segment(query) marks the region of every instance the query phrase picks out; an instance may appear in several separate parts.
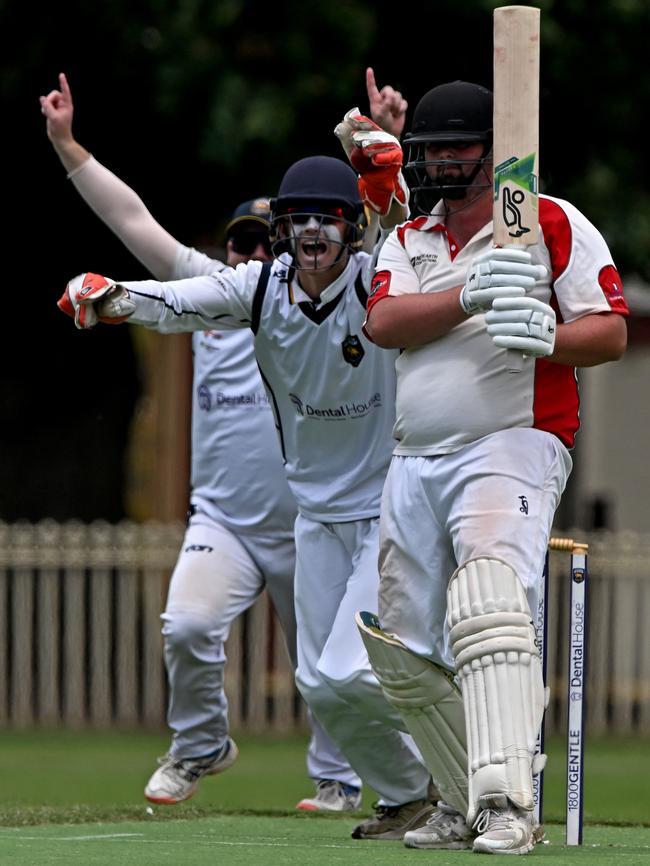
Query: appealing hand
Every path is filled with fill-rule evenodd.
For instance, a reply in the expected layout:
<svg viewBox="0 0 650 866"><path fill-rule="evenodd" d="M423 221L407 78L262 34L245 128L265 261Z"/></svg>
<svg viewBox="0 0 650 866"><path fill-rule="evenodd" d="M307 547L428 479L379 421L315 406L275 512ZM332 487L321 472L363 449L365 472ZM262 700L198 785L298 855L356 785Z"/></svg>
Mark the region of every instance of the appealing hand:
<svg viewBox="0 0 650 866"><path fill-rule="evenodd" d="M48 136L53 143L71 141L72 137L73 103L70 89L65 74L60 72L59 77L60 90L53 90L46 96L40 96L41 111L48 121L46 127Z"/></svg>
<svg viewBox="0 0 650 866"><path fill-rule="evenodd" d="M373 121L361 114L358 108L354 108L346 113L343 120L334 130L342 145L353 167L359 174L359 189L362 200L366 205L381 216L388 214L395 200L405 208L408 201L408 190L401 173L403 154L398 140L391 134L383 130Z"/></svg>
<svg viewBox="0 0 650 866"><path fill-rule="evenodd" d="M399 139L404 128L408 103L402 96L401 92L395 90L390 85L386 85L379 90L377 86L373 69L369 67L366 71L366 85L371 117L383 129Z"/></svg>
<svg viewBox="0 0 650 866"><path fill-rule="evenodd" d="M64 313L74 319L76 327L80 329L91 329L99 321L109 324L118 324L125 321L133 312L136 306L130 298L127 290L109 278L94 273L82 273L69 282L57 305Z"/></svg>

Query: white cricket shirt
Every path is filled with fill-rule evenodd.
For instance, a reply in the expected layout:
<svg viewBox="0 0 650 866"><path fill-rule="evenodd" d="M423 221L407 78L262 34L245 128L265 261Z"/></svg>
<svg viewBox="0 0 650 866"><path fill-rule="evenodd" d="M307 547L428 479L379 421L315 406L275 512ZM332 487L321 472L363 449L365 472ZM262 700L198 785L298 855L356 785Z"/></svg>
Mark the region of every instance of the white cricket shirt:
<svg viewBox="0 0 650 866"><path fill-rule="evenodd" d="M371 259L365 252L352 255L346 269L325 291L315 304L298 288L288 258L274 261L268 272L267 282L260 262L250 262L183 281L163 282L147 281L122 283L138 306L130 320L165 332L250 327L255 335L255 355L274 413L289 484L302 513L313 520L339 522L377 516L383 483L394 444L395 353L378 348L362 334Z"/></svg>

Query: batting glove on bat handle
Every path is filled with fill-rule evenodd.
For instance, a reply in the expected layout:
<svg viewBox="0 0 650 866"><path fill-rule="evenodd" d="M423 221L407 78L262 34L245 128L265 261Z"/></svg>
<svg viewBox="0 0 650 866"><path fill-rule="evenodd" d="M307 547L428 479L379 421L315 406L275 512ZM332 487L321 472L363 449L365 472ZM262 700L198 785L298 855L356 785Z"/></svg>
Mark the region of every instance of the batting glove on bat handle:
<svg viewBox="0 0 650 866"><path fill-rule="evenodd" d="M498 298L522 297L534 288L536 282L547 277L547 269L542 265L532 264L532 256L527 250L504 247L492 249L475 258L470 264L466 280L459 297L460 306L468 316L486 312L491 309L494 301Z"/></svg>
<svg viewBox="0 0 650 866"><path fill-rule="evenodd" d="M57 305L64 313L74 319L76 327L83 330L92 329L99 321L109 324L117 324L126 320L133 312L136 306L130 298L127 290L109 278L94 273L82 273L69 282Z"/></svg>

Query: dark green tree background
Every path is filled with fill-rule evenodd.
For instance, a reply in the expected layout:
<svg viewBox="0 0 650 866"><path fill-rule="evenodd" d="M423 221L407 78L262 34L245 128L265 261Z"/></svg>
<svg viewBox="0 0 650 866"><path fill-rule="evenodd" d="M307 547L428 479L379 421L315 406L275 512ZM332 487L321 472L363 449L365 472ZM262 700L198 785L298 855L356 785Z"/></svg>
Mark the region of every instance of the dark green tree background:
<svg viewBox="0 0 650 866"><path fill-rule="evenodd" d="M198 245L218 241L229 213L241 199L274 192L284 171L294 160L313 153L343 155L332 128L350 106L366 107L364 69L372 64L379 82L401 89L412 107L429 87L458 78L492 84L492 9L499 4L485 0L439 0L419 5L347 0L268 3L233 0L73 0L41 7L10 0L0 0L1 93L4 118L2 138L5 260L2 392L4 405L0 486L0 519L54 517L117 518L123 514L120 469L128 422L138 391L137 368L128 327L79 334L54 306L67 280L85 269L139 279L146 273L90 213L71 187L46 139L37 97L56 86L59 71L67 72L76 104L76 138L140 193L157 219L182 242ZM650 189L644 134L650 84L646 60L650 15L648 0L561 0L536 4L542 8L541 166L542 190L575 203L604 232L621 272L650 280Z"/></svg>

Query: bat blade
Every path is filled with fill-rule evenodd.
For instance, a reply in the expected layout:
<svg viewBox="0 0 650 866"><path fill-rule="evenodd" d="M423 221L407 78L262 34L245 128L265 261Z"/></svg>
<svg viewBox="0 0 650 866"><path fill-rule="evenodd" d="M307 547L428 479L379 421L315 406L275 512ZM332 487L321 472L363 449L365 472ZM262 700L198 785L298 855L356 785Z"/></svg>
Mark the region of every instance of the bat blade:
<svg viewBox="0 0 650 866"><path fill-rule="evenodd" d="M540 46L540 9L535 7L505 6L494 10L493 79L494 103L493 128L493 241L496 246L526 246L537 243L538 237L539 88ZM523 368L524 356L511 349L508 353L508 363L510 372L518 372Z"/></svg>
<svg viewBox="0 0 650 866"><path fill-rule="evenodd" d="M514 244L523 246L536 243L538 230L539 93L540 10L535 7L507 6L494 9L494 138L493 149L494 171L494 242L498 245Z"/></svg>

